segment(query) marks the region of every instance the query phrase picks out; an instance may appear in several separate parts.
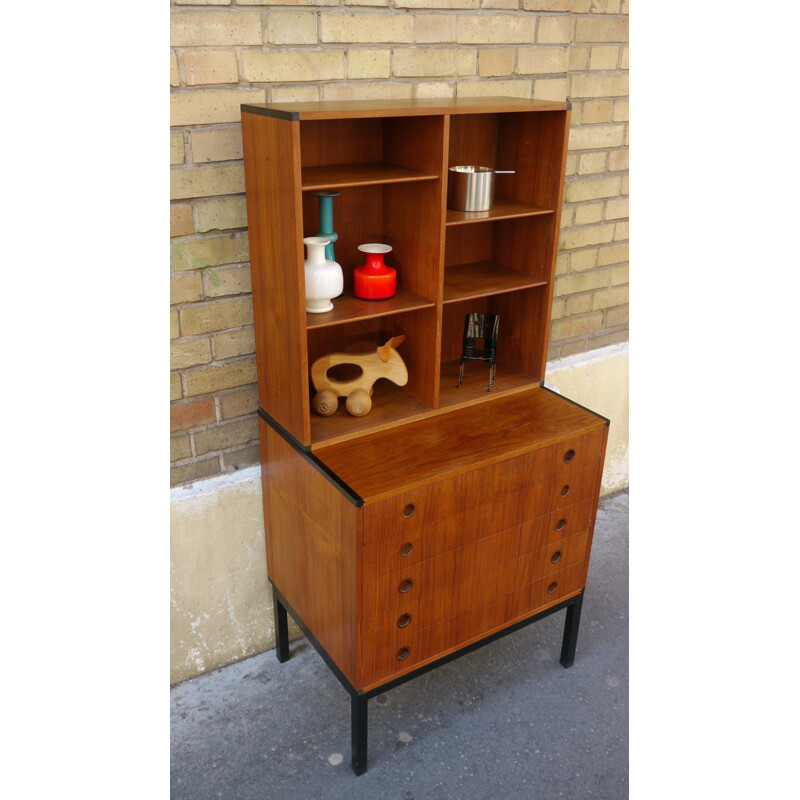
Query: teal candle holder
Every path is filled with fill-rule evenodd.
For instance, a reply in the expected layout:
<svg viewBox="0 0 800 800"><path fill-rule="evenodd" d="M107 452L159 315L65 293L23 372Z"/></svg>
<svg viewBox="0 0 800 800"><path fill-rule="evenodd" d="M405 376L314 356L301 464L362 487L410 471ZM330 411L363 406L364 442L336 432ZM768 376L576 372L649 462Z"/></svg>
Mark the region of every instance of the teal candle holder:
<svg viewBox="0 0 800 800"><path fill-rule="evenodd" d="M340 195L340 192L332 190L317 190L310 193L319 198L320 230L315 236L326 238L331 242L325 247L325 259L331 261L335 261L334 248L334 243L338 240L338 236L333 229L333 198Z"/></svg>

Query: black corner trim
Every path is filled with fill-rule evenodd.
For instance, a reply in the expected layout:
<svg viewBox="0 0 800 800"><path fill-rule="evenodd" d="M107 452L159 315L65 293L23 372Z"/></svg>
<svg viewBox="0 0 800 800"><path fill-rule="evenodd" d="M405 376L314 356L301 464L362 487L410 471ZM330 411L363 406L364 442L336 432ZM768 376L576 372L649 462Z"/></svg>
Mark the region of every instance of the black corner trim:
<svg viewBox="0 0 800 800"><path fill-rule="evenodd" d="M344 495L352 503L358 508L364 506L364 500L321 460L316 457L309 447L303 445L265 411L259 406L257 415L274 430Z"/></svg>
<svg viewBox="0 0 800 800"><path fill-rule="evenodd" d="M351 696L361 696L369 699L392 689L437 668L536 622L550 615L582 601L585 590L584 586L577 595L560 602L538 613L471 644L461 648L436 660L367 691L359 691L352 685L317 639L313 635L272 581L270 581L274 593L285 608L334 674Z"/></svg>
<svg viewBox="0 0 800 800"><path fill-rule="evenodd" d="M295 111L289 111L273 108L260 107L247 104L240 104L241 113L249 113L276 118L281 119L295 121L299 119L299 112Z"/></svg>
<svg viewBox="0 0 800 800"><path fill-rule="evenodd" d="M557 392L555 392L544 385L545 381L541 381L540 387L545 390L562 398L568 402L597 417L604 420L606 427L610 427L610 420L604 416L593 410L576 402L568 397Z"/></svg>

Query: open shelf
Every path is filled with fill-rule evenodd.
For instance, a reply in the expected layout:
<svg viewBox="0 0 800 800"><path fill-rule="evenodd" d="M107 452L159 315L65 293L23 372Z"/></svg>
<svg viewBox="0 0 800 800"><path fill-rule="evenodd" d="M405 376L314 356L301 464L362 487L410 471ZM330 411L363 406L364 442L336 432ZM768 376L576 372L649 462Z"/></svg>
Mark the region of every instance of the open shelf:
<svg viewBox="0 0 800 800"><path fill-rule="evenodd" d="M460 389L456 388L459 374L459 360L444 362L441 367L439 408L447 408L470 404L476 401L485 400L500 395L532 388L541 382L524 372L498 361L496 365L496 378L491 392L487 391L489 380L489 364L472 361L465 364L465 379Z"/></svg>
<svg viewBox="0 0 800 800"><path fill-rule="evenodd" d="M467 212L454 210L448 208L446 214L446 225L451 226L498 220L533 216L547 214L553 214L553 210L535 204L507 198L496 198L492 208L488 211Z"/></svg>
<svg viewBox="0 0 800 800"><path fill-rule="evenodd" d="M381 300L368 300L357 298L348 292L339 297L332 300L334 306L333 310L320 314L306 314L306 326L307 330L396 314L408 311L436 306L434 302L407 290L398 287L397 293L394 297Z"/></svg>
<svg viewBox="0 0 800 800"><path fill-rule="evenodd" d="M333 416L323 417L311 412L311 439L312 447L343 441L378 430L394 427L417 417L430 415L431 409L386 379L380 379L373 386L372 407L369 413L362 417L351 416L346 410L344 398L339 398L339 408Z"/></svg>
<svg viewBox="0 0 800 800"><path fill-rule="evenodd" d="M449 303L544 285L548 282L533 275L514 270L492 261L480 261L471 263L450 266L445 269L444 280L444 302Z"/></svg>
<svg viewBox="0 0 800 800"><path fill-rule="evenodd" d="M333 189L351 187L438 179L438 175L432 173L386 163L360 163L356 164L304 167L301 171L302 191L325 189Z"/></svg>

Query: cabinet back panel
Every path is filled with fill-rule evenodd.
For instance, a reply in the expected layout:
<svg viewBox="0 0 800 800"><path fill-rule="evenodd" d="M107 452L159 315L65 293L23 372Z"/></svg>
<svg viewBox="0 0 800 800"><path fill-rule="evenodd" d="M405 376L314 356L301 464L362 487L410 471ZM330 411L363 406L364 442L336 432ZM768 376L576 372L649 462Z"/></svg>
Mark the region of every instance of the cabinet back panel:
<svg viewBox="0 0 800 800"><path fill-rule="evenodd" d="M300 127L301 157L302 167L314 166L380 162L383 158L383 128L381 119L348 119L304 121Z"/></svg>
<svg viewBox="0 0 800 800"><path fill-rule="evenodd" d="M499 165L497 161L497 147L499 120L497 114L476 114L474 115L454 115L450 117L450 128L448 162L448 167L460 165L470 165L483 166L499 169L512 169L513 166Z"/></svg>

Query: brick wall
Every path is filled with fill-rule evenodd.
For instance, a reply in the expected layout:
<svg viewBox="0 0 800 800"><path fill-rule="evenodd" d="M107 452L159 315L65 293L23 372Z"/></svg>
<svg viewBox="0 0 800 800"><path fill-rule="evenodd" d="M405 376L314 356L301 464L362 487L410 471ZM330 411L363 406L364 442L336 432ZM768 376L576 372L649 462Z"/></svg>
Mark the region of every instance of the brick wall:
<svg viewBox="0 0 800 800"><path fill-rule="evenodd" d="M244 102L262 102L497 95L573 101L573 113L549 358L559 358L628 339L628 0L172 0L170 71L171 97L171 363L172 484L183 484L258 463L254 342L239 105Z"/></svg>

